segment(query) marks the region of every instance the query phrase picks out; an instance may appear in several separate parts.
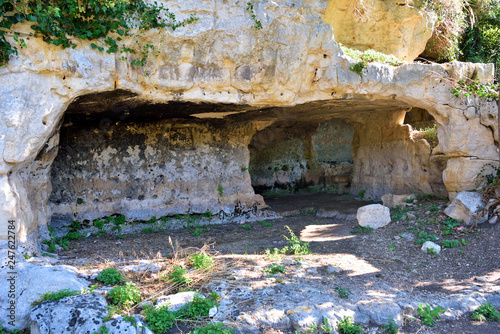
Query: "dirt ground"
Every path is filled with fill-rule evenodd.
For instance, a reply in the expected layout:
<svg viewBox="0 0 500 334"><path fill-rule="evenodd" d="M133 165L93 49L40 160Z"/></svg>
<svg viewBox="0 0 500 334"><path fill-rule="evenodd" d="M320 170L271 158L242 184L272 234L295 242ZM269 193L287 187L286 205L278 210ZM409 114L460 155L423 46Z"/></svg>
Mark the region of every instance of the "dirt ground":
<svg viewBox="0 0 500 334"><path fill-rule="evenodd" d="M167 239L175 240L180 248L201 247L208 244L213 244L211 251L219 261L226 261L230 266L248 269L254 267L256 272L261 272L261 268L266 262L264 253L266 249L281 248L287 244L283 236L289 236L286 225L302 240L309 242L312 254L300 257L315 269L314 273L304 279L310 284L320 287L328 292L334 293L334 288L340 285L354 292L351 298L356 298L358 290L364 292L374 285L381 286L386 285L406 293L418 292L422 294L430 293L443 295L473 290L489 293L500 284L500 226L486 223L475 229L458 231L455 227L447 229L443 222L447 218L442 212L447 205L447 201L436 198L420 198L404 210L391 210L392 222L386 226L368 233L357 229L356 208L369 203L347 196L336 196L324 194L294 194L265 199L271 210L284 217L258 222L244 222L210 226L201 228L195 234L195 227L135 235L125 235L122 240L112 236L97 237L93 236L72 243L70 251L59 252L60 262L76 265L82 269L93 269L139 259L152 259L158 255L167 256L173 251ZM496 322L479 323L470 320L470 313L457 320L441 320L432 328L424 327L419 320L405 322L399 333L500 333L500 324ZM458 240L458 246L454 248L443 248L440 254L429 254L421 250L421 245L415 243L422 232L436 235L438 245L445 240ZM328 273L328 266L340 267L343 271L334 275ZM293 270L282 275L285 280L294 274Z"/></svg>

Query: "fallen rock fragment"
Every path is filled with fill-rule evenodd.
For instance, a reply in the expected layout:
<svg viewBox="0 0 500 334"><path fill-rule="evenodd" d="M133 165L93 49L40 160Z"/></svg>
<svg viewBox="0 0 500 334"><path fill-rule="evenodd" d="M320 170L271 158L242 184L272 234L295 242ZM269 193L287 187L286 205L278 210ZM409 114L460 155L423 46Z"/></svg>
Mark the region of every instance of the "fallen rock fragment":
<svg viewBox="0 0 500 334"><path fill-rule="evenodd" d="M428 249L432 249L437 254L439 254L441 250L441 247L433 242L431 241L428 241L424 242L421 249L423 250L421 251L429 252Z"/></svg>
<svg viewBox="0 0 500 334"><path fill-rule="evenodd" d="M378 204L370 204L372 205L367 205L359 208L357 212L357 218L359 225L376 229L385 226L391 222L390 211L388 207Z"/></svg>
<svg viewBox="0 0 500 334"><path fill-rule="evenodd" d="M485 205L482 201L482 196L480 193L467 191L461 191L444 211L445 214L450 217L458 220L462 222L467 225L471 225L474 224L479 213L481 212ZM479 224L483 223L487 220L487 216L485 213L478 221Z"/></svg>

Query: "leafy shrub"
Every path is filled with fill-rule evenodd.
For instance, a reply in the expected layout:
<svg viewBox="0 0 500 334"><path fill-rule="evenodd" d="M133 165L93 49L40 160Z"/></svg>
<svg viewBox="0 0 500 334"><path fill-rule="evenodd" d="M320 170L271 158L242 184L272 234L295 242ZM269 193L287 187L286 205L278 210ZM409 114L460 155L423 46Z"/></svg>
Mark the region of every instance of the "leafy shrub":
<svg viewBox="0 0 500 334"><path fill-rule="evenodd" d="M351 294L351 290L347 288L347 289L340 286L337 286L337 287L333 289L338 293L339 297L345 299L349 298L350 294Z"/></svg>
<svg viewBox="0 0 500 334"><path fill-rule="evenodd" d="M284 265L276 264L272 264L263 269L263 271L269 273L267 274L273 275L281 273L286 273L286 268Z"/></svg>
<svg viewBox="0 0 500 334"><path fill-rule="evenodd" d="M209 310L213 307L219 305L217 301L220 297L214 292L207 297L208 298L203 298L197 295L194 296L193 301L183 306L180 310L176 312L177 314L177 318L182 319L197 319L201 317L207 317L209 314Z"/></svg>
<svg viewBox="0 0 500 334"><path fill-rule="evenodd" d="M131 61L132 65L144 65L150 47L141 47L134 49L119 44L122 40L122 36L129 35L129 31L135 28L146 30L157 28L169 27L174 30L178 27L191 23L198 19L194 16L182 21L176 21L175 15L162 5L148 3L142 0L132 1L116 0L104 1L82 0L36 0L32 1L0 1L0 67L8 62L10 55L17 54L17 47L9 43L5 37L6 31L16 35L11 29L17 23L30 22L30 27L34 34L42 37L44 42L65 48L78 46L72 39L92 40L103 39L99 46L92 42L91 47L101 52L106 49L107 53L127 52L132 53L142 53L143 59ZM22 47L26 47L26 42L16 36L15 39ZM77 200L78 205L85 202L81 199ZM112 32L119 36L114 37Z"/></svg>
<svg viewBox="0 0 500 334"><path fill-rule="evenodd" d="M443 240L442 244L444 248L454 248L459 246L459 241L457 240Z"/></svg>
<svg viewBox="0 0 500 334"><path fill-rule="evenodd" d="M480 306L472 313L471 318L472 320L477 321L499 321L500 319L500 312L489 302L485 303L484 303Z"/></svg>
<svg viewBox="0 0 500 334"><path fill-rule="evenodd" d="M112 303L119 306L123 307L128 308L141 301L141 294L139 288L137 288L133 282L127 282L125 286L116 287L109 291L108 296Z"/></svg>
<svg viewBox="0 0 500 334"><path fill-rule="evenodd" d="M100 272L96 279L101 282L107 285L116 285L121 283L125 281L124 277L122 275L118 269L114 268L106 268Z"/></svg>
<svg viewBox="0 0 500 334"><path fill-rule="evenodd" d="M213 257L207 254L202 253L198 253L190 256L190 261L195 269L201 270L205 270L209 269L214 265L214 261Z"/></svg>
<svg viewBox="0 0 500 334"><path fill-rule="evenodd" d="M184 276L188 273L184 266L174 266L171 273L169 274L167 278L173 283L180 285L186 285L193 281L192 280L192 279Z"/></svg>
<svg viewBox="0 0 500 334"><path fill-rule="evenodd" d="M70 232L68 232L65 237L66 238L70 240L78 240L84 237L83 236L81 233L72 231Z"/></svg>
<svg viewBox="0 0 500 334"><path fill-rule="evenodd" d="M419 232L417 240L414 242L417 244L422 244L426 242L427 241L437 241L437 236L434 234L429 234L426 232L422 231L420 232Z"/></svg>
<svg viewBox="0 0 500 334"><path fill-rule="evenodd" d="M154 308L155 307L146 308L144 311L145 316L145 320L147 323L149 328L155 333L164 333L168 331L176 322L177 313L168 310L168 304L160 307Z"/></svg>
<svg viewBox="0 0 500 334"><path fill-rule="evenodd" d="M431 308L430 304L426 304L425 306L421 303L419 303L419 306L417 310L424 324L431 327L440 319L440 315L438 314L446 312L446 309L442 309L439 305L435 308Z"/></svg>
<svg viewBox="0 0 500 334"><path fill-rule="evenodd" d="M283 253L287 253L297 255L307 255L311 253L310 249L309 244L308 242L301 241L294 233L289 226L285 226L287 229L291 237L283 236L288 242L290 246L285 246L282 251Z"/></svg>
<svg viewBox="0 0 500 334"><path fill-rule="evenodd" d="M183 306L180 310L176 312L168 310L168 305L162 306L157 308L151 307L145 308L144 313L146 322L151 330L156 333L163 333L168 331L177 321L188 320L197 320L201 317L207 317L211 308L219 305L217 301L219 297L216 293L212 293L206 298L202 298L199 296L195 295L193 301ZM231 332L214 332L217 333L233 333ZM210 333L212 332L201 332L200 333Z"/></svg>
<svg viewBox="0 0 500 334"><path fill-rule="evenodd" d="M362 334L363 332L363 327L359 325L355 325L352 317L345 317L338 322L337 327L338 331L342 334Z"/></svg>

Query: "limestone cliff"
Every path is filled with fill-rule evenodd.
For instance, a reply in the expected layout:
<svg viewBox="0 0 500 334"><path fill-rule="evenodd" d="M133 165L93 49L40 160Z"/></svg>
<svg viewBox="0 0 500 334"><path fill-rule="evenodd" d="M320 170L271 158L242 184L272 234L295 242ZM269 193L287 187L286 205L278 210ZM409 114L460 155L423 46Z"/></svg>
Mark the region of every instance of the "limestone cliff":
<svg viewBox="0 0 500 334"><path fill-rule="evenodd" d="M79 41L76 49L61 49L36 38L26 39L27 46L0 71L0 237L5 245L8 219L15 220L18 241L27 247L36 248L38 229L51 221L52 211L58 218L80 214L89 219L118 211L139 219L152 215L198 212L208 209L231 215L263 205L262 197L255 194L252 186L277 181L295 185L299 179L312 186L327 186L356 193L363 190L374 199L387 192L448 193L452 198L458 191L471 188L478 170L484 163L498 161L497 139L498 135L496 102L472 97L461 99L452 95L453 80L462 76L476 78L484 82L492 80L493 66L455 63L446 65L407 63L397 67L381 64L369 64L360 75L348 69L355 63L342 52L326 19L329 8L341 2L321 0L254 2L255 12L263 27L260 31L252 28L252 20L243 3L236 1L174 1L164 3L181 18L196 13L199 21L176 30L149 31L139 40L143 45L154 44L159 52L142 67L120 59L120 55L100 53L85 41ZM404 114L414 107L427 110L436 121L439 144L433 151L425 141L412 141L408 125L403 125ZM420 38L420 24L414 16L408 29L398 23L398 36L408 55L419 52L414 40ZM279 162L251 156L274 144L296 149ZM343 136L342 149L353 150L343 156L328 135L333 130ZM279 132L268 136L261 131L295 128L286 139ZM261 177L248 168L252 161L261 161ZM295 146L280 145L280 137L291 141ZM262 138L276 138L262 146ZM273 165L280 166L275 175Z"/></svg>

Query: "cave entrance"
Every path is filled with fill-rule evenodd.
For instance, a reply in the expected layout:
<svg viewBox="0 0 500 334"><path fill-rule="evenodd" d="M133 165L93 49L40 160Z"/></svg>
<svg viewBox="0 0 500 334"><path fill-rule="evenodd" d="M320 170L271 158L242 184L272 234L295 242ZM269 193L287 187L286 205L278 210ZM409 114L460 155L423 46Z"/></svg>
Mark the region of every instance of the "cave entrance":
<svg viewBox="0 0 500 334"><path fill-rule="evenodd" d="M250 173L253 187L256 192L266 197L287 193L305 192L339 194L349 193L353 170L353 144L354 130L349 123L341 119L332 119L319 123L295 122L278 122L256 133L249 144L250 158Z"/></svg>
<svg viewBox="0 0 500 334"><path fill-rule="evenodd" d="M242 166L248 166L248 140L253 130L244 122L221 117L245 111L245 107L225 104L203 104L174 102L154 104L139 99L133 94L123 90L80 96L68 107L58 132L54 135L53 140L59 140L59 149L51 167L52 191L48 202L52 213L51 225L57 227L69 225L74 220L93 220L113 215L124 215L128 221L146 221L152 218L189 214L220 214L221 218L243 213L263 204L261 196L256 196L251 186L249 174L242 171Z"/></svg>

